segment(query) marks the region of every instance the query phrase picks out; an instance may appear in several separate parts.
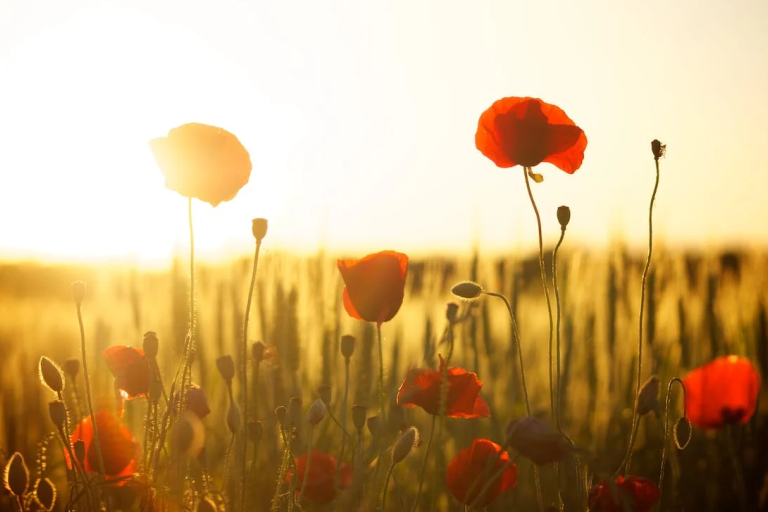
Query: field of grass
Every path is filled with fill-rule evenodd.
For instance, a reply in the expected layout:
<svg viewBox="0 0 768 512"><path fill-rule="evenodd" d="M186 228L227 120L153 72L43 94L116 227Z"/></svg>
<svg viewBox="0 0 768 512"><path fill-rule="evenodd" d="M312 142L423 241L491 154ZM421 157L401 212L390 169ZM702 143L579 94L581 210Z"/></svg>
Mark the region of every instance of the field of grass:
<svg viewBox="0 0 768 512"><path fill-rule="evenodd" d="M157 359L167 387L174 376L188 327L188 266L182 258L167 272L112 266L90 267L0 264L0 395L2 464L15 450L23 454L33 478L50 477L59 491L55 510L64 510L68 499L66 467L47 406L56 397L39 382L38 361L43 355L60 364L80 356L80 335L69 283L80 279L88 284L83 309L94 406L114 407L113 378L100 354L111 345L141 346L143 333L155 330L161 343ZM307 259L270 251L261 254L248 337L270 347L252 391L250 416L264 425L247 491L254 510L269 510L284 453L274 409L300 396L304 411L318 396L318 385L331 385L330 411L339 420L344 384L344 360L338 346L342 334L355 335L348 406L365 404L370 416L377 413L378 357L375 326L348 317L341 302L343 283L332 256L321 254ZM566 243L557 257L562 310L562 423L581 455L560 464L562 497L566 510L585 510L587 486L614 474L627 449L634 397L640 283L645 257L619 248L604 253L569 248ZM651 413L641 418L630 473L658 481L663 443L664 396L668 382L719 355L736 354L751 358L762 375L768 375L768 255L756 252L676 253L661 250L655 254L648 287L643 379L655 373L661 380L661 417ZM422 441L394 471L386 509L410 509L416 496L432 417L419 408L402 409L394 401L408 368L437 366L438 354L445 355L446 303L458 300L450 294L451 285L469 279L508 297L517 318L533 415L550 422L547 314L536 255L473 259L437 258L410 261L403 305L395 319L382 325L388 426L375 440L364 430L363 457L367 465L393 443L401 427L417 426ZM227 499L237 492L238 444L225 467L231 436L226 423L228 400L225 383L216 370L215 359L228 353L241 365L240 343L251 262L245 259L224 266L198 265L196 283L198 341L192 380L205 390L212 412L203 420L206 444L200 456L184 465L189 478L180 490L170 478L154 485L157 496L167 496L165 510L193 509L204 492L224 511ZM484 296L479 302L460 304L468 319L457 326L452 364L476 373L483 382L482 395L491 407L490 419L440 419L426 468L419 510L463 510L446 489L446 464L475 438L486 437L502 444L508 422L526 416L516 348L504 302ZM668 461L660 510L768 510L768 407L763 396L749 424L711 432L694 429L691 443L682 452L668 439ZM536 510L533 463L519 456L518 484L489 506L488 510ZM362 502L344 494L326 505L308 504L307 510L375 510L386 472L372 467ZM338 458L343 436L328 416L315 428L313 446ZM113 510L137 510L143 489L137 482L111 490ZM143 439L147 399L128 401L123 419L140 443ZM551 464L539 470L545 505L553 503L555 470ZM82 376L74 383L68 378L64 392L68 405L84 394ZM670 406L670 426L682 413L682 399L675 387ZM298 431L293 446L296 455L305 452L306 432ZM11 510L12 496L3 490L0 509ZM235 399L240 400L239 373L234 382ZM346 428L354 433L350 412L346 413ZM183 498L178 508L170 506L174 496ZM352 461L353 453L348 447L343 460Z"/></svg>

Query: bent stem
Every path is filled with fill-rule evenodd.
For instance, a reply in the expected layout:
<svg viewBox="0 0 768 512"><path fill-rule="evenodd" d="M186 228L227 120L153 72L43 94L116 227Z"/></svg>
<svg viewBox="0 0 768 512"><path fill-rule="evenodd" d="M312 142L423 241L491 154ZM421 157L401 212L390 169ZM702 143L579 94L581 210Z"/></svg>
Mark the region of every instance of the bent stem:
<svg viewBox="0 0 768 512"><path fill-rule="evenodd" d="M93 428L95 445L99 466L99 474L102 481L106 480L105 468L100 441L99 433L97 424L95 417L90 386L90 381L87 363L85 336L84 326L81 309L81 302L76 303L76 309L80 333L81 343L81 353L86 392L86 396L90 419ZM111 511L110 499L106 499L107 511Z"/></svg>
<svg viewBox="0 0 768 512"><path fill-rule="evenodd" d="M647 284L647 277L651 262L653 249L653 208L659 184L659 163L657 158L655 164L656 175L655 178L655 183L650 202L649 211L649 227L648 250L646 262L642 276L640 309L639 314L638 357L637 364L636 391L633 411L632 426L630 433L630 439L626 455L617 473L621 471L621 467L625 465L625 476L629 471L634 443L636 439L636 434L638 427L638 407L639 405L638 398L642 384L642 380L641 376L642 370L643 334L643 322L645 301Z"/></svg>
<svg viewBox="0 0 768 512"><path fill-rule="evenodd" d="M669 382L666 393L665 406L665 415L663 439L659 484L659 496L657 510L660 506L663 487L666 459L666 453L668 441L669 425L669 413L671 397L671 390L674 383L677 382L680 386L683 392L683 402L685 405L685 386L683 381L679 377L674 377ZM685 406L684 404L683 410L685 410Z"/></svg>
<svg viewBox="0 0 768 512"><path fill-rule="evenodd" d="M435 429L436 424L437 416L433 416L432 419L428 441L421 469L418 490L417 495L414 502L411 511L415 512L417 509L420 497L422 490L425 473L428 459Z"/></svg>
<svg viewBox="0 0 768 512"><path fill-rule="evenodd" d="M244 317L244 324L242 336L242 376L241 376L243 400L243 432L246 432L248 423L248 392L247 369L248 324L255 281L257 273L258 263L261 244L261 240L257 239L256 243L251 276ZM241 475L241 506L246 509L246 483L247 452L248 444L245 436L242 436L242 451L241 456L242 460Z"/></svg>
<svg viewBox="0 0 768 512"><path fill-rule="evenodd" d="M389 483L395 466L394 460L390 465L385 481L381 505L381 510L386 510L386 500Z"/></svg>

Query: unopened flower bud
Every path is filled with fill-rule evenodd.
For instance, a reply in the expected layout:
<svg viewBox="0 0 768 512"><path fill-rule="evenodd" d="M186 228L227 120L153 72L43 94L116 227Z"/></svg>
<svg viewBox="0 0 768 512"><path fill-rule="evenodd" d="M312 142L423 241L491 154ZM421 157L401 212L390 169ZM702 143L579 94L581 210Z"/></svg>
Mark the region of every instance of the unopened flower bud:
<svg viewBox="0 0 768 512"><path fill-rule="evenodd" d="M288 409L284 406L278 406L275 410L276 417L279 424L284 428L288 428L287 420L288 418Z"/></svg>
<svg viewBox="0 0 768 512"><path fill-rule="evenodd" d="M192 384L187 392L186 401L186 409L194 413L201 420L207 416L211 411L208 403L207 396L201 387L196 384Z"/></svg>
<svg viewBox="0 0 768 512"><path fill-rule="evenodd" d="M658 398L660 387L660 380L656 375L652 375L642 386L638 395L638 413L641 417L649 412L654 411L657 417L660 415L660 406Z"/></svg>
<svg viewBox="0 0 768 512"><path fill-rule="evenodd" d="M406 458L410 453L418 441L418 430L414 427L410 427L401 434L395 443L392 450L392 460L393 464L397 464Z"/></svg>
<svg viewBox="0 0 768 512"><path fill-rule="evenodd" d="M231 355L225 355L216 359L216 364L219 372L223 379L229 384L231 383L234 377L235 373L235 365Z"/></svg>
<svg viewBox="0 0 768 512"><path fill-rule="evenodd" d="M156 358L158 351L158 339L156 333L152 331L149 331L144 334L143 339L143 347L144 353L147 358L151 360Z"/></svg>
<svg viewBox="0 0 768 512"><path fill-rule="evenodd" d="M80 370L80 359L71 358L73 359L68 359L64 362L63 369L66 375L68 375L74 381Z"/></svg>
<svg viewBox="0 0 768 512"><path fill-rule="evenodd" d="M378 416L373 416L368 418L366 422L369 431L373 437L377 437L378 435L382 433L383 423L381 417L377 415Z"/></svg>
<svg viewBox="0 0 768 512"><path fill-rule="evenodd" d="M675 423L673 430L673 435L676 446L680 450L684 450L688 445L692 437L692 426L690 421L687 417L683 416Z"/></svg>
<svg viewBox="0 0 768 512"><path fill-rule="evenodd" d="M5 487L12 493L19 498L24 495L29 484L29 472L23 457L20 452L15 452L7 463L4 474L5 478Z"/></svg>
<svg viewBox="0 0 768 512"><path fill-rule="evenodd" d="M446 307L446 318L449 323L452 324L456 322L457 317L459 309L459 305L454 302L449 302Z"/></svg>
<svg viewBox="0 0 768 512"><path fill-rule="evenodd" d="M666 149L666 145L661 143L658 139L654 139L651 143L652 151L655 160L659 160L665 153Z"/></svg>
<svg viewBox="0 0 768 512"><path fill-rule="evenodd" d="M562 230L565 230L570 220L571 216L571 212L569 206L560 206L557 210L557 218Z"/></svg>
<svg viewBox="0 0 768 512"><path fill-rule="evenodd" d="M51 512L55 503L56 495L56 488L49 478L39 478L35 484L34 495L37 502L45 512Z"/></svg>
<svg viewBox="0 0 768 512"><path fill-rule="evenodd" d="M526 417L520 420L515 420L509 423L506 430L506 441L509 446L538 465L544 465L561 460L571 453L571 446L563 434L554 430L546 423L538 418Z"/></svg>
<svg viewBox="0 0 768 512"><path fill-rule="evenodd" d="M45 385L55 393L59 394L63 390L64 384L61 371L55 363L46 357L40 357L39 366L39 376L44 385Z"/></svg>
<svg viewBox="0 0 768 512"><path fill-rule="evenodd" d="M342 355L346 358L350 358L354 352L355 344L355 337L351 335L343 335L341 338L341 351Z"/></svg>
<svg viewBox="0 0 768 512"><path fill-rule="evenodd" d="M483 290L479 284L469 281L465 281L458 284L454 285L451 291L455 295L460 298L468 300L472 300L478 298L481 294Z"/></svg>
<svg viewBox="0 0 768 512"><path fill-rule="evenodd" d="M257 444L261 439L263 435L263 423L260 421L249 421L247 427L247 431L248 437L252 443Z"/></svg>
<svg viewBox="0 0 768 512"><path fill-rule="evenodd" d="M302 411L303 405L301 397L291 397L289 404L289 418L293 427L297 428L301 426L302 420Z"/></svg>
<svg viewBox="0 0 768 512"><path fill-rule="evenodd" d="M196 457L202 449L205 443L205 430L199 418L191 411L185 410L180 416L178 421L173 425L171 433L171 448L174 455L182 459L187 459ZM227 421L229 425L229 415Z"/></svg>
<svg viewBox="0 0 768 512"><path fill-rule="evenodd" d="M54 400L49 403L49 416L54 425L61 431L64 427L67 421L67 415L65 405L61 400Z"/></svg>
<svg viewBox="0 0 768 512"><path fill-rule="evenodd" d="M362 430L366 423L366 415L367 409L365 405L357 404L352 406L352 415L353 423L358 431Z"/></svg>
<svg viewBox="0 0 768 512"><path fill-rule="evenodd" d="M256 341L258 342L253 343L251 347L251 353L253 361L258 364L263 360L265 351L267 346L261 341Z"/></svg>
<svg viewBox="0 0 768 512"><path fill-rule="evenodd" d="M331 386L323 384L319 386L317 391L320 398L325 405L329 405L331 400Z"/></svg>
<svg viewBox="0 0 768 512"><path fill-rule="evenodd" d="M73 450L76 458L82 467L85 460L86 448L85 443L83 439L77 439L73 444Z"/></svg>
<svg viewBox="0 0 768 512"><path fill-rule="evenodd" d="M73 298L77 306L81 305L84 299L86 288L86 283L82 281L76 281L71 284Z"/></svg>
<svg viewBox="0 0 768 512"><path fill-rule="evenodd" d="M310 425L315 426L321 422L324 418L326 413L326 408L324 403L321 399L317 399L312 403L308 409L307 416L307 420Z"/></svg>
<svg viewBox="0 0 768 512"><path fill-rule="evenodd" d="M264 239L267 233L268 227L268 221L263 218L256 218L252 220L252 229L253 235L258 242Z"/></svg>

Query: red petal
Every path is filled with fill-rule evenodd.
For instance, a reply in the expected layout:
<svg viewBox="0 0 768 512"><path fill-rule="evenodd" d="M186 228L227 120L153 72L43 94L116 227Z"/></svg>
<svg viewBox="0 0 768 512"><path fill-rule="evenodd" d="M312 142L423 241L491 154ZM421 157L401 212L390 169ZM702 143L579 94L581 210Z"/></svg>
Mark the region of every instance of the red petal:
<svg viewBox="0 0 768 512"><path fill-rule="evenodd" d="M343 304L345 309L349 315L356 319L360 320L364 320L357 311L354 306L349 296L349 293L345 285L343 292Z"/></svg>
<svg viewBox="0 0 768 512"><path fill-rule="evenodd" d="M335 479L336 461L334 457L317 450L313 450L308 474L304 492L304 499L318 503L326 503L332 501L335 497ZM296 459L296 467L297 477L295 489L297 497L303 484L307 466L307 452ZM340 473L340 487L344 488L351 483L351 470L348 465L343 464ZM292 476L292 472L288 472L285 477L286 482L290 483Z"/></svg>
<svg viewBox="0 0 768 512"><path fill-rule="evenodd" d="M142 349L130 347L131 346L113 346L106 349L102 352L102 356L106 362L113 376L117 377L122 369L128 365L139 361L143 361L144 357L144 353Z"/></svg>
<svg viewBox="0 0 768 512"><path fill-rule="evenodd" d="M459 452L449 464L447 470L447 484L453 496L462 504L469 505L476 500L487 481L510 460L507 452L502 450L501 446L487 439L475 439L470 447ZM504 472L502 476L493 483L477 504L481 507L485 507L496 499L507 489L515 486L517 482L517 465L511 464Z"/></svg>
<svg viewBox="0 0 768 512"><path fill-rule="evenodd" d="M352 317L372 322L382 323L392 319L399 310L404 296L404 288L407 271L408 257L404 254L391 251L383 251L378 253L370 254L359 260L349 259L336 261L345 283L345 308Z"/></svg>

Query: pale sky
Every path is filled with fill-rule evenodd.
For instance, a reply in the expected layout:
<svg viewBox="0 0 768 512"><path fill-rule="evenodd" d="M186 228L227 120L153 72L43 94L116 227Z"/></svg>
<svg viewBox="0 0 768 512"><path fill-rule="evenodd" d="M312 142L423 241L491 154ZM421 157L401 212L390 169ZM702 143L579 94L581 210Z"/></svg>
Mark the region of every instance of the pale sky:
<svg viewBox="0 0 768 512"><path fill-rule="evenodd" d="M657 239L669 245L765 244L768 240L765 206L768 181L768 2L761 0L572 1L450 0L169 1L0 0L0 257L129 257L143 261L162 259L187 246L185 199L165 187L146 142L181 124L194 121L221 126L236 134L249 151L254 165L251 180L234 200L218 207L195 202L196 240L203 255L220 255L251 247L250 219L259 215L270 219L269 247L312 250L322 243L330 250L352 253L389 249L414 253L469 249L476 243L486 251L532 246L536 242L535 221L525 190L522 168L498 169L473 146L479 114L503 96L534 96L559 106L585 131L589 141L582 168L570 176L546 163L537 167L546 180L533 188L544 217L545 238L552 241L559 233L554 210L563 203L573 209L568 241L599 246L619 237L642 246L647 236L647 208L655 174L649 142L655 137L668 144L656 210Z"/></svg>

